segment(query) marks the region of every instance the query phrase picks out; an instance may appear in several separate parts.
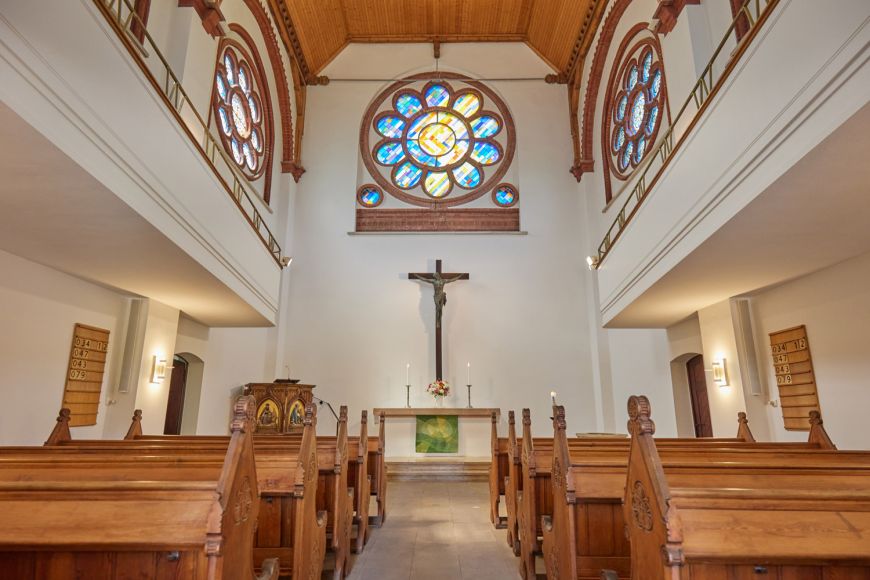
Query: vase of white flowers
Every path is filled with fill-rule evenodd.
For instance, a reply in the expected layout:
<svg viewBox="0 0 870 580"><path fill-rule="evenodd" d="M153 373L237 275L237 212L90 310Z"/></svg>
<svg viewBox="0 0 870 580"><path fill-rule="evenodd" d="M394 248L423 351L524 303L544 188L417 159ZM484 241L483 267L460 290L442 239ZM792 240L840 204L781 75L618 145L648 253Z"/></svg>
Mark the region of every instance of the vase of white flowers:
<svg viewBox="0 0 870 580"><path fill-rule="evenodd" d="M426 391L433 396L436 408L441 408L443 405L443 399L450 394L450 386L446 381L439 379L429 384Z"/></svg>

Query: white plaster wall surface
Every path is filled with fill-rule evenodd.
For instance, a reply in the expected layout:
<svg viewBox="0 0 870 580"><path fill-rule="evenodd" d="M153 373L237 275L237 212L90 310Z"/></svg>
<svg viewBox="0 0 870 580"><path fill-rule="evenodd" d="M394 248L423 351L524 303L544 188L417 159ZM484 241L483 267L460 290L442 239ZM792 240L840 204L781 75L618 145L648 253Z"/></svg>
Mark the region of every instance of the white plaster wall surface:
<svg viewBox="0 0 870 580"><path fill-rule="evenodd" d="M793 1L781 2L698 123L600 269L601 306L606 323L770 185L780 175L866 103L870 78L870 68L858 56L870 37L870 5L858 0L839 3L837 12L830 12L820 3ZM782 67L781 62L802 62L800 67ZM673 95L672 104L685 97ZM722 142L730 143L726 151L722 149ZM601 225L609 226L612 215Z"/></svg>
<svg viewBox="0 0 870 580"><path fill-rule="evenodd" d="M352 418L364 407L404 405L405 364L411 362L412 405L431 405L423 387L434 378L434 311L431 288L407 280L407 272L430 270L439 257L448 271L470 271L472 280L449 285L444 324L446 377L456 389L446 405L465 406L465 364L471 361L474 404L512 409L531 408L536 433L549 432L549 390L556 390L568 410L572 430L596 430L588 324L585 305L585 269L580 252L583 230L581 201L570 173L571 147L565 116L567 105L565 88L537 82L494 82L489 84L507 101L517 125L517 158L523 227L530 235L457 235L347 236L354 228L355 195L358 173L358 135L363 113L385 82L341 82L341 78L388 78L433 68L430 45L350 45L324 73L335 79L328 87L309 88L305 164L308 171L300 184L294 219L294 260L288 286L288 327L285 354L295 377L318 384L319 397L350 405ZM442 46L441 68L483 77L542 76L550 71L527 47L518 44L452 45Z"/></svg>
<svg viewBox="0 0 870 580"><path fill-rule="evenodd" d="M171 371L167 368L165 379L155 382L150 381L154 356L167 361L167 367L171 366L178 329L179 310L150 299L148 310L139 379L136 395L136 408L143 411L142 428L144 433L162 434L165 422Z"/></svg>
<svg viewBox="0 0 870 580"><path fill-rule="evenodd" d="M806 325L816 376L821 409L827 430L837 446L844 449L867 449L867 433L860 428L866 423L866 410L870 404L870 391L867 379L870 374L870 360L866 355L866 333L870 323L870 312L867 307L870 295L870 254L866 254L759 294L753 298L756 340L763 348L760 358L760 371L766 375L772 398L779 398L769 348L769 333L800 325ZM784 431L780 408L769 408L769 417L776 440L805 440L806 433Z"/></svg>
<svg viewBox="0 0 870 580"><path fill-rule="evenodd" d="M102 436L107 414L106 400L117 381L124 344L123 330L125 322L126 301L122 295L43 266L0 251L0 321L4 329L0 336L0 365L4 370L0 387L4 402L0 409L0 445L41 445L53 427L62 402L74 325L80 323L107 329L110 333L110 344L96 426L73 428L73 438L98 438Z"/></svg>

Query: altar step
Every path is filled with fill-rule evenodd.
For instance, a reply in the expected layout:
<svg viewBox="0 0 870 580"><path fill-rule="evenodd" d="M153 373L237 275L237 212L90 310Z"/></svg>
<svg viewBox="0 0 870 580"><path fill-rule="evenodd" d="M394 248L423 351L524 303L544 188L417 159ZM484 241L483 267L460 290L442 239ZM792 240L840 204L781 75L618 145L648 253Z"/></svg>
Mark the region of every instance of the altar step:
<svg viewBox="0 0 870 580"><path fill-rule="evenodd" d="M488 481L490 464L489 458L449 457L451 458L393 458L387 460L387 472L389 481Z"/></svg>

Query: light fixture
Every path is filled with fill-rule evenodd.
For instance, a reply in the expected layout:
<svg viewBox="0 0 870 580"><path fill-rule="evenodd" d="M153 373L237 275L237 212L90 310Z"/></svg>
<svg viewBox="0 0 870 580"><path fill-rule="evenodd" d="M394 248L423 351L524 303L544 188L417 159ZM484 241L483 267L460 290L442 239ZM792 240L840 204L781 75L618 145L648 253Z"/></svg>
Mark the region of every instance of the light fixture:
<svg viewBox="0 0 870 580"><path fill-rule="evenodd" d="M591 256L587 256L586 260L589 270L597 270L599 265L599 259L596 257Z"/></svg>
<svg viewBox="0 0 870 580"><path fill-rule="evenodd" d="M153 355L152 362L151 377L150 382L156 384L162 382L165 378L167 367L167 360L157 355Z"/></svg>
<svg viewBox="0 0 870 580"><path fill-rule="evenodd" d="M289 256L283 256L280 260L282 267L289 267L293 260L293 258Z"/></svg>
<svg viewBox="0 0 870 580"><path fill-rule="evenodd" d="M714 383L720 387L724 387L728 386L726 363L725 358L718 358L712 362L712 371Z"/></svg>

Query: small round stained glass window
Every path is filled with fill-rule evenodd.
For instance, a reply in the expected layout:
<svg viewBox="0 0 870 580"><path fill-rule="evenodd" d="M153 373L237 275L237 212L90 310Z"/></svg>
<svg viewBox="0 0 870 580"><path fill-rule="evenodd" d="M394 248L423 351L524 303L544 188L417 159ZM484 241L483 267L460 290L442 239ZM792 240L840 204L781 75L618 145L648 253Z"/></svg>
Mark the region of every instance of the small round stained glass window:
<svg viewBox="0 0 870 580"><path fill-rule="evenodd" d="M517 188L509 184L501 184L493 191L493 200L495 204L501 207L511 207L517 204L519 200L519 194Z"/></svg>
<svg viewBox="0 0 870 580"><path fill-rule="evenodd" d="M357 194L358 203L364 207L373 208L379 206L383 201L384 197L382 191L377 186L371 185L365 185L360 187Z"/></svg>
<svg viewBox="0 0 870 580"><path fill-rule="evenodd" d="M263 88L261 71L252 67L253 60L236 44L227 44L222 50L215 75L215 93L213 103L213 110L219 126L219 132L227 152L238 167L250 180L260 176L264 170L268 139L270 129L265 122L261 105L262 101L260 93Z"/></svg>
<svg viewBox="0 0 870 580"><path fill-rule="evenodd" d="M664 79L661 58L658 47L651 40L644 40L629 51L614 74L610 109L606 118L605 138L609 146L611 165L617 177L624 179L644 160L653 148L662 120L662 108L664 104Z"/></svg>

